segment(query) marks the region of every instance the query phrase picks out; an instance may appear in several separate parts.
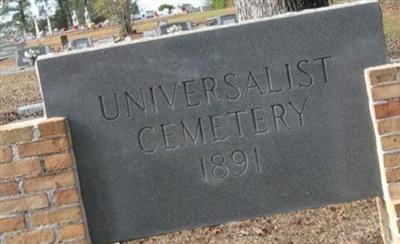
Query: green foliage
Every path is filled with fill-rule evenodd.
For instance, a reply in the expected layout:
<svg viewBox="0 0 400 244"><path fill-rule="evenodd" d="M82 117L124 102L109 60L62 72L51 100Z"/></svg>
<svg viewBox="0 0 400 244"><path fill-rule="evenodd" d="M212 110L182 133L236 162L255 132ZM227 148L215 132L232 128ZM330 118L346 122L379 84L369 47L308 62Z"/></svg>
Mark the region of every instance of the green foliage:
<svg viewBox="0 0 400 244"><path fill-rule="evenodd" d="M3 3L2 9L0 13L0 18L4 18L7 19L7 16L11 16L11 21L6 22L2 23L0 31L4 31L6 27L9 31L13 29L23 33L27 33L30 26L31 18L31 14L29 10L30 8L30 4L29 0L10 0L10 1Z"/></svg>
<svg viewBox="0 0 400 244"><path fill-rule="evenodd" d="M235 0L225 0L225 8L230 7L234 7L235 5Z"/></svg>
<svg viewBox="0 0 400 244"><path fill-rule="evenodd" d="M206 0L207 4L205 5L212 7L210 8L215 10L219 9L222 9L230 7L234 7L235 5L235 0Z"/></svg>
<svg viewBox="0 0 400 244"><path fill-rule="evenodd" d="M62 29L68 26L68 21L67 17L64 12L64 11L59 8L58 7L54 14L51 18L52 28Z"/></svg>
<svg viewBox="0 0 400 244"><path fill-rule="evenodd" d="M218 9L222 9L226 7L225 4L225 0L212 0L211 4L211 8L215 10Z"/></svg>
<svg viewBox="0 0 400 244"><path fill-rule="evenodd" d="M163 11L164 9L168 9L170 11L175 8L173 7L175 6L167 4L163 4L159 6L158 9L159 11Z"/></svg>
<svg viewBox="0 0 400 244"><path fill-rule="evenodd" d="M120 32L121 36L125 36L131 34L132 34L132 28L131 23L130 16L132 12L132 4L130 0L93 0L93 9L96 13L96 14L104 16L111 20L112 20L118 23L120 27Z"/></svg>
<svg viewBox="0 0 400 244"><path fill-rule="evenodd" d="M139 7L137 3L137 1L133 1L131 5L131 10L133 14L139 14L140 12Z"/></svg>

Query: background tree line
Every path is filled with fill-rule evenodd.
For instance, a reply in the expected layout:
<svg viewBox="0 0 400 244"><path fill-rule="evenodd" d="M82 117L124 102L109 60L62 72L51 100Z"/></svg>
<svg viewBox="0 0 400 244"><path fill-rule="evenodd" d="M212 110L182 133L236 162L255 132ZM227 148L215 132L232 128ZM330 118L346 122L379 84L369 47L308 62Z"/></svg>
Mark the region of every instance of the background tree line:
<svg viewBox="0 0 400 244"><path fill-rule="evenodd" d="M119 24L122 36L132 34L132 24L130 16L139 12L137 0L34 0L39 10L39 17L43 17L38 20L39 28L43 30L47 28L45 16L49 16L52 23L52 28L63 29L67 29L71 27L73 23L72 16L73 11L75 10L80 23L84 23L84 11L85 7L90 10L92 22L97 23L108 19ZM270 16L291 11L297 11L309 8L315 8L329 5L329 0L208 0L209 6L213 9L219 9L236 6L238 10L238 15L241 20ZM8 21L0 23L0 33L19 33L24 35L29 32L34 32L33 20L33 16L31 12L31 4L29 0L7 0L0 3L0 19L10 19ZM167 4L162 4L159 8L160 10L167 8L171 10L174 6ZM56 9L55 14L51 13L51 4L56 5Z"/></svg>

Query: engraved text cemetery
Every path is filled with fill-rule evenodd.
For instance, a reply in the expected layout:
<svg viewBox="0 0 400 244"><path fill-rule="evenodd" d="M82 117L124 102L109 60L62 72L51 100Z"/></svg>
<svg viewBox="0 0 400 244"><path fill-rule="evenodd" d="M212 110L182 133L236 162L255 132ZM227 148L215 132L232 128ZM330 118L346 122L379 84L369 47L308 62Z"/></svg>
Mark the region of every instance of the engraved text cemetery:
<svg viewBox="0 0 400 244"><path fill-rule="evenodd" d="M329 82L329 61L331 56L312 58L311 60L303 59L293 64L282 64L281 70L271 70L268 66L256 71L250 71L246 74L238 74L234 72L226 72L220 77L205 76L198 79L187 80L158 86L133 90L127 90L122 92L99 95L99 112L104 120L117 120L121 116L131 117L134 121L136 116L151 116L158 113L160 103L164 103L173 111L179 103L189 110L199 106L210 106L223 100L233 102L252 96L266 96L273 94L294 92L298 89L312 89L316 83L325 84ZM262 107L251 107L246 109L226 112L221 114L213 113L206 117L200 117L194 121L164 121L166 123L142 127L136 134L137 144L142 151L149 154L155 153L159 150L174 150L179 148L208 143L215 143L233 140L238 137L255 136L261 136L270 133L275 133L281 130L302 127L304 123L308 98L304 96L303 100L291 101L285 104L271 102ZM273 72L282 72L286 73L287 81L274 82ZM252 130L246 132L242 126L243 122L252 124ZM224 127L234 127L237 134L228 134ZM153 143L146 139L152 137L159 143ZM219 92L219 88L225 86L224 93ZM287 118L286 114L293 114L292 120ZM310 72L311 67L318 71L314 73Z"/></svg>

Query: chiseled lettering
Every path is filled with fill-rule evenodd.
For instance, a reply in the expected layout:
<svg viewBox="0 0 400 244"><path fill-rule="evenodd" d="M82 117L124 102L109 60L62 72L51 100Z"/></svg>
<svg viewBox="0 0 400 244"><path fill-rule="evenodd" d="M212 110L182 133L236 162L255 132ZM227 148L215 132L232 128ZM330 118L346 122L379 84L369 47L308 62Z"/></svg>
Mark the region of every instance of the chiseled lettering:
<svg viewBox="0 0 400 244"><path fill-rule="evenodd" d="M300 107L300 109L295 106L292 102L289 102L289 104L298 115L299 116L299 120L300 126L303 126L304 124L304 120L303 115L305 107L307 100L308 99L305 99L301 109Z"/></svg>
<svg viewBox="0 0 400 244"><path fill-rule="evenodd" d="M275 126L276 131L279 131L279 125L278 121L282 121L281 122L286 128L290 129L289 125L288 124L284 117L285 113L285 109L283 105L279 104L273 104L275 105L271 105L273 116L273 118ZM276 108L280 110L281 111L277 111Z"/></svg>
<svg viewBox="0 0 400 244"><path fill-rule="evenodd" d="M239 99L241 95L241 92L239 88L237 87L227 79L230 77L234 77L233 78L236 76L234 73L229 73L224 76L224 82L235 91L236 91L236 95L230 96L227 93L226 96L227 100L230 101L234 101Z"/></svg>
<svg viewBox="0 0 400 244"><path fill-rule="evenodd" d="M269 130L269 128L265 122L265 124L264 126L260 127L260 123L257 122L261 122L264 123L265 121L265 118L261 116L260 117L258 113L257 115L257 111L261 111L265 109L264 108L258 107L251 109L252 119L253 124L253 128L256 134L259 135L267 133Z"/></svg>
<svg viewBox="0 0 400 244"><path fill-rule="evenodd" d="M154 137L154 127L145 127L141 129L138 134L138 142L140 149L146 153L150 154L155 152L157 149L157 147L156 146L150 147L146 147L143 142L143 135L146 131L150 131L149 132L147 136L149 136L150 132Z"/></svg>
<svg viewBox="0 0 400 244"><path fill-rule="evenodd" d="M210 105L210 94L214 96L215 100L219 100L216 93L215 88L216 90L216 82L214 78L210 77L204 77L206 78L201 78L203 85L204 91L204 95L208 105L209 103Z"/></svg>
<svg viewBox="0 0 400 244"><path fill-rule="evenodd" d="M193 90L189 90L189 84L190 84L196 81L194 80L187 80L189 81L184 81L182 82L184 90L187 106L188 107L194 107L200 105L200 101L199 101L196 103L192 103L191 99L190 98L191 95L195 95L197 93Z"/></svg>
<svg viewBox="0 0 400 244"><path fill-rule="evenodd" d="M265 67L266 74L267 86L267 90L269 94L274 93L281 92L285 89L283 87L278 89L274 89L272 86L272 83L270 71L269 67Z"/></svg>
<svg viewBox="0 0 400 244"><path fill-rule="evenodd" d="M285 64L285 68L287 76L288 85L288 89L291 90L292 88L292 77L290 64Z"/></svg>
<svg viewBox="0 0 400 244"><path fill-rule="evenodd" d="M152 87L149 88L150 92L150 97L152 102L153 108L153 112L156 113L157 113L157 108L154 92L154 88Z"/></svg>
<svg viewBox="0 0 400 244"><path fill-rule="evenodd" d="M246 98L248 95L249 89L252 89L257 88L258 91L261 96L264 92L261 88L254 76L252 72L250 71L249 70L248 80L245 92L245 93Z"/></svg>
<svg viewBox="0 0 400 244"><path fill-rule="evenodd" d="M174 108L175 100L176 96L177 86L178 85L177 82L174 82L174 86L173 91L171 97L165 92L164 88L160 85L159 84L159 88L163 96L172 109Z"/></svg>
<svg viewBox="0 0 400 244"><path fill-rule="evenodd" d="M246 113L246 111L244 110L238 110L240 111L230 112L226 113L229 115L234 115L235 120L236 124L236 126L238 133L239 137L242 137L243 135L241 121L240 117L240 113Z"/></svg>
<svg viewBox="0 0 400 244"><path fill-rule="evenodd" d="M314 80L313 76L302 67L303 64L307 64L310 62L307 60L300 60L297 64L297 69L302 73L306 75L309 80L308 83L304 83L304 84L299 82L298 85L300 87L304 87L306 88L312 86Z"/></svg>
<svg viewBox="0 0 400 244"><path fill-rule="evenodd" d="M160 125L162 133L164 145L165 149L168 150L177 149L178 147L178 145L170 145L170 143L169 138L175 135L173 132L172 134L168 127L174 126L174 124L172 123L165 123Z"/></svg>
<svg viewBox="0 0 400 244"><path fill-rule="evenodd" d="M142 89L139 89L138 92L140 95L141 101L139 104L138 100L137 100L127 92L126 91L124 92L125 96L125 99L128 111L128 117L131 117L132 114L131 109L131 103L132 101L134 105L144 112L146 112L145 104L143 94Z"/></svg>
<svg viewBox="0 0 400 244"><path fill-rule="evenodd" d="M120 113L119 102L118 104L117 94L114 93L114 99L116 110L115 114L110 116L106 115L106 111L105 106L103 100L103 96L100 96L98 97L100 101L100 107L102 115L106 120L115 120L119 117Z"/></svg>
<svg viewBox="0 0 400 244"><path fill-rule="evenodd" d="M221 119L222 117L222 115L211 115L213 116L209 116L211 127L211 129L213 137L212 141L215 142L225 141L227 140L227 136L224 136L218 135L218 133L217 129L223 127L219 124L218 123L218 119Z"/></svg>
<svg viewBox="0 0 400 244"><path fill-rule="evenodd" d="M325 56L327 57L323 57L312 59L315 61L316 61L320 60L321 62L323 72L325 81L323 82L327 83L329 82L329 78L327 70L327 65L325 60L333 58L330 56Z"/></svg>
<svg viewBox="0 0 400 244"><path fill-rule="evenodd" d="M199 137L200 139L200 143L203 144L205 143L204 137L204 133L203 128L201 117L198 120L195 130L194 136L193 134L185 123L184 121L181 121L182 130L184 139L186 145L188 145L188 142L187 137L188 139L189 137L193 144L196 144L198 140Z"/></svg>

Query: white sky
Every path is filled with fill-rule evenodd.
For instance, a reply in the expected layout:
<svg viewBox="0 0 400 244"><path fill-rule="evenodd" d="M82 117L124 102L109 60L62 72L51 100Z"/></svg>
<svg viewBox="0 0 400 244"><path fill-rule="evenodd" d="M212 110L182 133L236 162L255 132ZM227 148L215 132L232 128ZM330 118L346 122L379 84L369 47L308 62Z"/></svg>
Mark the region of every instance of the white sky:
<svg viewBox="0 0 400 244"><path fill-rule="evenodd" d="M165 3L166 4L174 5L175 6L184 3L192 4L194 7L198 7L205 4L206 0L138 0L138 4L141 11L152 10L157 10L160 5ZM31 4L31 10L33 14L37 16L38 14L38 10L35 4L35 0L30 0ZM55 6L55 1L53 1L52 6Z"/></svg>

